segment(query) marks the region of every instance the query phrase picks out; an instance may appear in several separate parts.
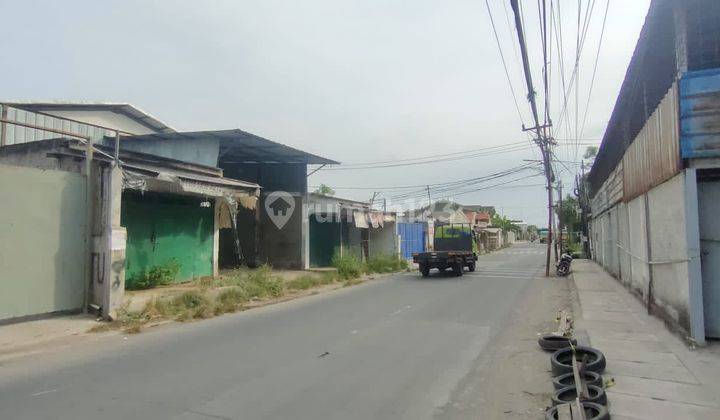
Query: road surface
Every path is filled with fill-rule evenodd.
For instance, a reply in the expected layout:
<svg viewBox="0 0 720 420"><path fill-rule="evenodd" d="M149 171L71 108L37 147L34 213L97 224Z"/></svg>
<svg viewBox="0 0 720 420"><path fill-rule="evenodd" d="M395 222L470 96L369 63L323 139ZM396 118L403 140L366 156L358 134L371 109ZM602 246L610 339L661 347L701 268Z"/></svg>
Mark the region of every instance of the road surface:
<svg viewBox="0 0 720 420"><path fill-rule="evenodd" d="M473 401L473 389L462 389L478 373L477 361L509 319L522 293L543 270L544 245L522 244L480 258L477 271L458 278L433 272L429 278L423 278L416 272L404 273L310 297L199 322L158 327L134 336L100 336L89 344L66 348L63 352L16 361L0 368L0 419L104 419L418 419L447 417L454 394Z"/></svg>

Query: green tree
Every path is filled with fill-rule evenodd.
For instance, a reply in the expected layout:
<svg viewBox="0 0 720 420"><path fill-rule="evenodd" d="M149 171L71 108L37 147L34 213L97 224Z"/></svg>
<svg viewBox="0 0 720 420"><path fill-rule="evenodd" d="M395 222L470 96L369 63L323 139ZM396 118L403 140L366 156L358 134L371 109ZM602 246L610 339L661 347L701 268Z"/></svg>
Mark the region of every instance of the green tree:
<svg viewBox="0 0 720 420"><path fill-rule="evenodd" d="M564 229L566 229L569 235L569 240L572 244L575 238L572 232L582 232L582 222L579 210L579 206L577 198L568 194L563 200L562 207L556 207L556 214L561 217Z"/></svg>
<svg viewBox="0 0 720 420"><path fill-rule="evenodd" d="M510 230L517 232L521 229L509 219L505 216L496 213L496 214L492 216L491 220L491 224L493 227L500 228L506 232Z"/></svg>
<svg viewBox="0 0 720 420"><path fill-rule="evenodd" d="M335 194L335 190L332 189L332 188L325 184L321 184L315 189L314 193L323 195L328 196L332 196Z"/></svg>
<svg viewBox="0 0 720 420"><path fill-rule="evenodd" d="M590 160L594 160L597 155L598 151L598 147L596 146L588 146L583 156L583 159Z"/></svg>

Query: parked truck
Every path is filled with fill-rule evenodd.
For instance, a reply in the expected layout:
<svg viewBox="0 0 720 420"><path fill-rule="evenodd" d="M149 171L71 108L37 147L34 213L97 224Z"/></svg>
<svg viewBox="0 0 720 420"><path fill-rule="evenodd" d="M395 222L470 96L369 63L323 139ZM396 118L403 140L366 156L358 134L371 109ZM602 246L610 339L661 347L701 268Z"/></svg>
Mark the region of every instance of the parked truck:
<svg viewBox="0 0 720 420"><path fill-rule="evenodd" d="M436 226L433 239L433 251L418 253L413 253L413 262L418 264L420 273L425 277L429 275L431 269L436 268L440 271L451 269L456 276L461 276L466 266L470 272L475 271L478 252L478 248L476 235L472 228L469 224L449 224Z"/></svg>

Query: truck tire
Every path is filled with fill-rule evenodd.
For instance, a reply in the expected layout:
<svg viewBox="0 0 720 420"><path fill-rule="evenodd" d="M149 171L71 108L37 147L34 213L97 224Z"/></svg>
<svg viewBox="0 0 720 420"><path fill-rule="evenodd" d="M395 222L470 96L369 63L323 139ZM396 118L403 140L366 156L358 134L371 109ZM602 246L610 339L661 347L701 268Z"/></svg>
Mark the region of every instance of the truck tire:
<svg viewBox="0 0 720 420"><path fill-rule="evenodd" d="M577 397L578 392L575 386L569 386L556 391L552 397L552 405L558 405L574 401ZM587 385L589 398L581 401L589 402L601 405L607 405L607 397L604 390L600 387L593 385Z"/></svg>
<svg viewBox="0 0 720 420"><path fill-rule="evenodd" d="M419 264L419 270L423 277L428 277L430 272L430 268L428 264L424 263L420 263L422 264Z"/></svg>
<svg viewBox="0 0 720 420"><path fill-rule="evenodd" d="M581 402L584 409L587 420L610 420L610 416L606 407L601 405L589 402ZM545 420L558 420L557 410L557 406L551 406L546 412Z"/></svg>
<svg viewBox="0 0 720 420"><path fill-rule="evenodd" d="M574 376L575 375L571 372L553 378L552 383L555 390L559 390L566 387L571 386L575 386ZM603 387L603 380L601 375L595 372L589 371L584 371L584 380L586 384L590 385L594 385L599 387Z"/></svg>
<svg viewBox="0 0 720 420"><path fill-rule="evenodd" d="M606 360L602 352L594 348L582 346L575 347L576 356L579 362L586 356L586 363L584 367L586 371L592 371L601 374L604 370L606 366ZM572 366L572 355L573 349L569 347L555 351L551 357L551 369L553 376L559 376L573 371Z"/></svg>
<svg viewBox="0 0 720 420"><path fill-rule="evenodd" d="M470 261L472 262L469 262L467 266L468 266L468 271L470 272L474 272L476 268L476 262L474 261Z"/></svg>
<svg viewBox="0 0 720 420"><path fill-rule="evenodd" d="M545 334L538 339L538 343L540 347L544 350L550 351L554 351L558 350L562 348L570 347L570 343L571 344L576 347L577 343L575 339L562 336L554 334Z"/></svg>
<svg viewBox="0 0 720 420"><path fill-rule="evenodd" d="M463 264L460 262L456 263L452 266L453 275L458 276L458 277L463 275Z"/></svg>

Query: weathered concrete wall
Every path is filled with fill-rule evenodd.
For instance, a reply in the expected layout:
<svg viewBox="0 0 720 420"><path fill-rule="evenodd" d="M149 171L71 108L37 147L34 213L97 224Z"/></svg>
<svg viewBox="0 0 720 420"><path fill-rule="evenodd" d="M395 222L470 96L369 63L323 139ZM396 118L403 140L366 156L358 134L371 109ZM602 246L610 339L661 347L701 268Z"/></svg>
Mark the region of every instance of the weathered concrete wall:
<svg viewBox="0 0 720 420"><path fill-rule="evenodd" d="M644 300L647 300L650 271L647 263L648 259L647 237L646 213L645 209L646 203L646 196L643 195L627 203L628 220L627 229L629 236L629 243L627 248L630 262L629 284L626 284L637 296Z"/></svg>
<svg viewBox="0 0 720 420"><path fill-rule="evenodd" d="M2 217L0 221L0 319L14 318L59 311L78 310L82 308L85 259L85 220L86 216L85 177L76 173L11 166L0 164L0 196L2 200Z"/></svg>
<svg viewBox="0 0 720 420"><path fill-rule="evenodd" d="M383 228L373 228L369 229L369 254L370 258L378 256L398 255L399 250L397 248L398 240L395 222L385 222Z"/></svg>
<svg viewBox="0 0 720 420"><path fill-rule="evenodd" d="M698 322L694 313L697 297L691 290L701 281L699 269L699 240L697 236L697 197L693 198L694 171L686 170L629 202L615 205L591 221L592 235L595 251L594 258L638 297L651 307L654 313L664 319L672 326L694 336L697 341L702 340L697 336Z"/></svg>
<svg viewBox="0 0 720 420"><path fill-rule="evenodd" d="M648 192L649 229L650 251L651 255L652 285L650 292L652 301L675 322L680 323L685 329L689 330L688 314L689 309L688 254L688 245L686 239L686 221L683 184L684 175L680 174Z"/></svg>

